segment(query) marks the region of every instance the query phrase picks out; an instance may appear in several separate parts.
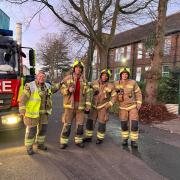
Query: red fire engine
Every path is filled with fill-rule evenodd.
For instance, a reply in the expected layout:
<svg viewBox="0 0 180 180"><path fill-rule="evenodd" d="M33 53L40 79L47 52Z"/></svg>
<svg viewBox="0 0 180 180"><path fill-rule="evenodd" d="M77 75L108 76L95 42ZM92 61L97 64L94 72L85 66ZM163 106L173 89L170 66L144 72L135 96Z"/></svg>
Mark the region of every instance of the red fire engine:
<svg viewBox="0 0 180 180"><path fill-rule="evenodd" d="M33 49L29 48L29 61L31 66L30 71L31 75L29 76L24 76L23 73L23 69L22 58L27 56L23 53L21 45L20 47L17 42L13 40L11 36L12 36L13 32L9 30L6 30L0 29L0 131L1 131L18 128L22 125L22 121L19 115L18 110L18 99L22 90L23 90L25 80L29 77L33 79L34 73L35 60L34 51Z"/></svg>

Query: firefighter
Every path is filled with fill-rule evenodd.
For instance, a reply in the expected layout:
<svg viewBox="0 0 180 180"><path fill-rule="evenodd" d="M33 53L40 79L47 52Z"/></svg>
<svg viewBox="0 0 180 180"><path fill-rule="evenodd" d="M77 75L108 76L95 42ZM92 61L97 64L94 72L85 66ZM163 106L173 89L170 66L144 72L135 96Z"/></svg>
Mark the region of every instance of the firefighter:
<svg viewBox="0 0 180 180"><path fill-rule="evenodd" d="M91 86L93 90L92 107L91 111L88 117L86 124L86 129L85 133L86 137L85 136L84 142L91 142L92 140L94 127L98 118L98 124L97 137L96 144L101 144L103 141L105 136L106 126L106 122L108 121L109 117L109 108L113 105L116 100L116 94L117 94L112 83L109 82L109 80L111 76L111 72L109 69L105 69L101 71L100 77L99 79L94 81Z"/></svg>
<svg viewBox="0 0 180 180"><path fill-rule="evenodd" d="M23 118L24 119L24 123L26 126L25 141L25 145L27 149L27 153L30 155L34 154L33 147L34 142L36 141L37 143L37 147L38 149L46 151L48 149L45 145L45 141L48 122L48 115L51 114L52 108L52 103L51 96L52 94L60 89L60 83L55 84L51 86L49 83L45 83L46 79L46 75L43 71L39 71L37 75L35 80L29 83L26 83L25 86L24 90L20 98L19 108L20 114Z"/></svg>
<svg viewBox="0 0 180 180"><path fill-rule="evenodd" d="M84 130L83 132L84 125L85 113L89 113L91 107L90 96L90 90L87 82L83 74L84 72L84 66L83 62L82 62L77 59L76 58L72 67L72 73L64 78L61 83L62 84L61 88L61 92L63 96L63 101L64 113L62 117L63 126L60 137L60 147L61 149L65 149L68 145L69 136L71 131L71 127L73 119L77 120L76 121L75 139L75 143L78 147L83 148L84 146L83 140Z"/></svg>
<svg viewBox="0 0 180 180"><path fill-rule="evenodd" d="M119 108L120 108L119 112L119 116L121 123L121 129L122 145L127 147L128 143L129 136L130 134L131 146L134 148L138 148L137 139L138 141L138 128L139 124L138 120L139 120L138 112L141 106L142 102L142 96L141 91L139 87L136 82L136 81L129 79L130 77L130 69L128 68L121 68L120 71L120 80L115 82L115 87L118 94L117 98L119 102Z"/></svg>

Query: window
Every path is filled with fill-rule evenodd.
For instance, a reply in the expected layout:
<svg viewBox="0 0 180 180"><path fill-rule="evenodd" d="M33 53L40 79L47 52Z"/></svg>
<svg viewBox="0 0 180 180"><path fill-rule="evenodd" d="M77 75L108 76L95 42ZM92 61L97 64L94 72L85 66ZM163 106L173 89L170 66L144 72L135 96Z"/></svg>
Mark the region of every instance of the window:
<svg viewBox="0 0 180 180"><path fill-rule="evenodd" d="M136 72L136 81L140 81L141 79L141 67L137 67Z"/></svg>
<svg viewBox="0 0 180 180"><path fill-rule="evenodd" d="M151 66L146 66L145 69L145 71L147 71L151 69Z"/></svg>
<svg viewBox="0 0 180 180"><path fill-rule="evenodd" d="M93 61L92 65L95 65L97 62L97 49L95 49L94 52L93 57Z"/></svg>
<svg viewBox="0 0 180 180"><path fill-rule="evenodd" d="M117 48L115 52L115 60L116 62L120 62L121 60L122 58L123 60L124 54L124 49L125 51L124 47L120 47L122 48Z"/></svg>
<svg viewBox="0 0 180 180"><path fill-rule="evenodd" d="M167 65L163 65L162 68L162 76L165 77L169 76L169 66Z"/></svg>
<svg viewBox="0 0 180 180"><path fill-rule="evenodd" d="M120 79L119 72L120 68L115 68L114 71L114 80L119 80Z"/></svg>
<svg viewBox="0 0 180 180"><path fill-rule="evenodd" d="M138 43L137 52L137 59L142 59L142 50L143 46L142 43Z"/></svg>
<svg viewBox="0 0 180 180"><path fill-rule="evenodd" d="M131 45L127 46L127 51L126 56L127 60L130 60L131 56L131 46L129 46Z"/></svg>
<svg viewBox="0 0 180 180"><path fill-rule="evenodd" d="M165 36L164 49L164 54L167 55L170 53L171 45L171 36L167 36L166 38Z"/></svg>

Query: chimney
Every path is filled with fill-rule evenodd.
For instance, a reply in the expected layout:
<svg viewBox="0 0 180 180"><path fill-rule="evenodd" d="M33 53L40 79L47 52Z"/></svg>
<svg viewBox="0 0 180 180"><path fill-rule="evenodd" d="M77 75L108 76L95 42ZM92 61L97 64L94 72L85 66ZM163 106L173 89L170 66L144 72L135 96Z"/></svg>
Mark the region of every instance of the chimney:
<svg viewBox="0 0 180 180"><path fill-rule="evenodd" d="M21 47L22 43L22 24L20 23L16 23L16 40L17 42Z"/></svg>

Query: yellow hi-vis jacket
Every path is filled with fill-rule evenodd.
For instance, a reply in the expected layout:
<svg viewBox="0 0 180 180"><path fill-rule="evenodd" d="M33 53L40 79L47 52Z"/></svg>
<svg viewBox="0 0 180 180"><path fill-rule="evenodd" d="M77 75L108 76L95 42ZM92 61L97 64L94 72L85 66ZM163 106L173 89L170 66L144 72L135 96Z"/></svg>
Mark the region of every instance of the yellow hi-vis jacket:
<svg viewBox="0 0 180 180"><path fill-rule="evenodd" d="M26 110L25 113L25 117L33 118L37 118L41 115L40 114L41 98L39 94L39 92L37 87L35 81L29 83L30 85L30 93L31 91L29 99L26 104L25 109ZM51 93L52 95L50 87L51 86L47 83L45 83L46 86L48 91L48 97L49 95L48 100L50 101L49 103L51 104L46 111L49 114L51 114L52 110Z"/></svg>

